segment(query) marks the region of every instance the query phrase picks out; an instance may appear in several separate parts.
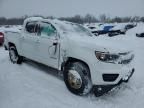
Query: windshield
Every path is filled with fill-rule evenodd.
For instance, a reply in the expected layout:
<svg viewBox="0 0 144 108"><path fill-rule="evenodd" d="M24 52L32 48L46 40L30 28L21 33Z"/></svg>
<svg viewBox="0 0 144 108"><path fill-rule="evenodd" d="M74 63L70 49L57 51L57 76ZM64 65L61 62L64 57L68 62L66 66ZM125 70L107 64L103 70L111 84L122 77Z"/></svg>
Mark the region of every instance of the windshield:
<svg viewBox="0 0 144 108"><path fill-rule="evenodd" d="M82 26L78 24L68 23L60 23L62 24L57 24L61 30L65 33L69 33L67 34L72 33L77 33L82 36L93 36L90 31L89 31L85 28Z"/></svg>

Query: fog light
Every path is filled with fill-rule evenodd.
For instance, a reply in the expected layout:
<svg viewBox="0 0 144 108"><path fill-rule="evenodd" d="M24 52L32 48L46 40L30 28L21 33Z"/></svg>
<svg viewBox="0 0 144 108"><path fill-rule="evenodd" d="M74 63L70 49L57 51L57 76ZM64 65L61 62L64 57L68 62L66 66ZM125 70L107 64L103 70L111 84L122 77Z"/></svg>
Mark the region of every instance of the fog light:
<svg viewBox="0 0 144 108"><path fill-rule="evenodd" d="M129 79L128 78L130 77L126 76L122 79L125 81Z"/></svg>

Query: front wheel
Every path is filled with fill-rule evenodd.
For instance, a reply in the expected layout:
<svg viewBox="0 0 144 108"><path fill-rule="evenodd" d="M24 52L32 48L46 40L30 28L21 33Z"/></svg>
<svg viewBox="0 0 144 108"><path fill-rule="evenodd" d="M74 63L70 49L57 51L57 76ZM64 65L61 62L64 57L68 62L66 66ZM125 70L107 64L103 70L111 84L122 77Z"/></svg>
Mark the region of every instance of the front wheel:
<svg viewBox="0 0 144 108"><path fill-rule="evenodd" d="M16 49L16 47L12 46L10 46L9 51L9 55L11 62L15 64L15 63L20 64L21 64L23 60L23 56L22 58L18 53Z"/></svg>
<svg viewBox="0 0 144 108"><path fill-rule="evenodd" d="M67 87L71 92L77 95L85 95L89 93L92 87L92 84L90 78L90 73L88 67L84 64L80 62L73 62L75 63L70 63L65 67L64 74L64 80Z"/></svg>

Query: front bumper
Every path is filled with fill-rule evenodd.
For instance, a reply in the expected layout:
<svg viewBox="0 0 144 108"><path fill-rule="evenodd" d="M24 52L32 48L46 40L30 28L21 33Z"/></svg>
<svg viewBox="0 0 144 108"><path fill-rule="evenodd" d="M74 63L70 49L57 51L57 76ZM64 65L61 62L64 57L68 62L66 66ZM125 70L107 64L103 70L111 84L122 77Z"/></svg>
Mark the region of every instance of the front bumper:
<svg viewBox="0 0 144 108"><path fill-rule="evenodd" d="M128 82L132 75L133 75L135 71L134 67L130 72L121 79L117 84L111 85L95 85L93 88L93 92L94 92L96 97L97 97L101 96L109 91L113 88L119 85L124 82Z"/></svg>
<svg viewBox="0 0 144 108"><path fill-rule="evenodd" d="M131 71L121 79L119 83L122 82L128 82L131 77L135 71L134 67L132 70L133 71Z"/></svg>

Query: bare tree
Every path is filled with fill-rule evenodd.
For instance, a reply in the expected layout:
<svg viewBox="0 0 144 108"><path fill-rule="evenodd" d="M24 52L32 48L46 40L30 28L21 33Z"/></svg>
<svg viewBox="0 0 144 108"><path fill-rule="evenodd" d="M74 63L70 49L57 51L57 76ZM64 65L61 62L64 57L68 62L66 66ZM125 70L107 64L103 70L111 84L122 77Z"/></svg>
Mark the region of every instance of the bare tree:
<svg viewBox="0 0 144 108"><path fill-rule="evenodd" d="M121 23L122 22L122 18L121 17L117 17L116 15L116 17L112 19L112 23L113 22Z"/></svg>
<svg viewBox="0 0 144 108"><path fill-rule="evenodd" d="M143 23L144 21L144 17L141 17L140 21L141 20Z"/></svg>
<svg viewBox="0 0 144 108"><path fill-rule="evenodd" d="M103 14L99 16L99 20L94 16L90 14L88 14L84 17L80 16L81 15L76 15L72 17L62 17L58 19L63 20L64 20L72 22L81 24L86 23L91 23L100 22L107 23L105 22L109 23L118 22L118 23L125 22L137 22L141 21L144 22L144 17L135 16L133 17L116 17L112 18L108 17L104 14ZM24 19L30 17L26 15L20 18L10 18L8 19L4 17L0 17L0 25L19 25L23 24ZM56 17L50 16L45 18L53 19ZM39 16L44 17L40 15L35 15L35 16Z"/></svg>
<svg viewBox="0 0 144 108"><path fill-rule="evenodd" d="M100 22L104 22L102 23L106 22L107 18L105 14L101 14L99 17Z"/></svg>

